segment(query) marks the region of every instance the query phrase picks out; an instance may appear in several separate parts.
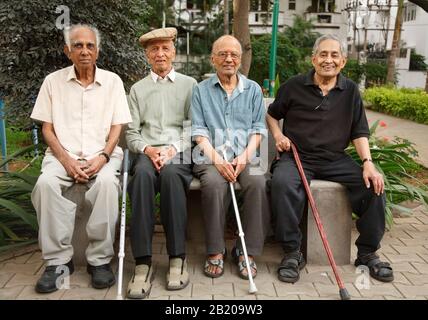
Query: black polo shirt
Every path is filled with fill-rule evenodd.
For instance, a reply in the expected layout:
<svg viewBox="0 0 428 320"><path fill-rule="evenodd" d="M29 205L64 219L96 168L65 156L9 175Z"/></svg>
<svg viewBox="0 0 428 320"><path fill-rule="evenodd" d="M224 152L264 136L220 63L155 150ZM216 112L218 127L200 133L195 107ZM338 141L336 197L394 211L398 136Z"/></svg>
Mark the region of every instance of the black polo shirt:
<svg viewBox="0 0 428 320"><path fill-rule="evenodd" d="M283 134L292 140L295 144L303 161L314 163L319 163L336 160L344 155L344 149L348 146L350 141L362 137L369 137L369 129L362 101L358 87L353 81L339 74L337 84L325 97L321 90L314 82L313 78L315 70L313 69L306 74L295 76L291 78L279 88L274 102L269 106L268 114L278 120L284 119Z"/></svg>

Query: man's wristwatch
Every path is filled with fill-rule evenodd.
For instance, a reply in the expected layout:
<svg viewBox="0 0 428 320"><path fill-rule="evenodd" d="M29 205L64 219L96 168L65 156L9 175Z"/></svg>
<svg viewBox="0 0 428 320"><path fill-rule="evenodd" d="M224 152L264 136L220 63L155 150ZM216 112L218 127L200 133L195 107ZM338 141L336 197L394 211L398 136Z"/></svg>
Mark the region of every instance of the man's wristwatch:
<svg viewBox="0 0 428 320"><path fill-rule="evenodd" d="M368 161L371 162L372 162L372 159L370 158L365 158L362 160L362 164L363 164Z"/></svg>
<svg viewBox="0 0 428 320"><path fill-rule="evenodd" d="M107 164L110 160L110 156L105 152L102 152L98 155L100 156L104 156L106 158L107 162Z"/></svg>

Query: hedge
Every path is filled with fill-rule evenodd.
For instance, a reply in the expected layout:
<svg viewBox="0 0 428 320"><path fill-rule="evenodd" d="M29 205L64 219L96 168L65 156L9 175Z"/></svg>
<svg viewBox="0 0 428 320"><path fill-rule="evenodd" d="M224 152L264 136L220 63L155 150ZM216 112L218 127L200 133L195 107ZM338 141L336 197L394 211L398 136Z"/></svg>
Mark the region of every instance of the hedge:
<svg viewBox="0 0 428 320"><path fill-rule="evenodd" d="M405 88L399 89L391 87L374 87L365 90L364 94L364 98L372 110L377 111L395 116L412 120L424 124L428 124L428 94L421 89L409 89Z"/></svg>

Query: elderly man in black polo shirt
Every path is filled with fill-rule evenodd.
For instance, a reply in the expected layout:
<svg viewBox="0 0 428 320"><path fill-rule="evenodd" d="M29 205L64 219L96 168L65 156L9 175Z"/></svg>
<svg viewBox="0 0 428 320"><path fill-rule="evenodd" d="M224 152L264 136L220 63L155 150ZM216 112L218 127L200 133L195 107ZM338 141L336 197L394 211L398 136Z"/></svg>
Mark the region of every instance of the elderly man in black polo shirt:
<svg viewBox="0 0 428 320"><path fill-rule="evenodd" d="M315 178L337 182L346 186L354 213L359 216L356 225L360 234L356 242L358 253L355 266L365 265L369 268L371 277L381 281L388 282L393 280L393 271L389 264L381 261L375 252L379 249L385 226L385 199L383 178L372 163L368 141L369 129L358 87L354 82L344 77L340 72L346 64L346 55L344 47L335 35L324 35L317 39L315 43L312 58L313 69L307 74L293 77L280 87L275 100L268 109L267 122L275 140L277 149L280 153L280 157L272 166L271 200L273 213L276 218L276 236L281 243L285 254L278 269L278 277L281 281L295 283L299 278L299 271L304 267L305 262L300 249L302 237L299 226L306 200L305 192L290 149L290 140L295 144L299 152L308 182ZM346 154L344 150L351 140L363 163L362 168ZM284 119L283 131L280 129L278 121Z"/></svg>

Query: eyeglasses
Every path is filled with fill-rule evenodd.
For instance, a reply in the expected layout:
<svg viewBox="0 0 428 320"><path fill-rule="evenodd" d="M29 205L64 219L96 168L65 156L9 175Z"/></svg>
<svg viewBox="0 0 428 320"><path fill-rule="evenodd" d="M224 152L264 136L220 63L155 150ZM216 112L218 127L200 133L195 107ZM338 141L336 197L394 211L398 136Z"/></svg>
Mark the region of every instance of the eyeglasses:
<svg viewBox="0 0 428 320"><path fill-rule="evenodd" d="M221 51L217 53L214 54L218 57L223 60L224 60L230 55L233 61L234 60L239 60L241 58L241 54L240 54L236 52L225 52Z"/></svg>

